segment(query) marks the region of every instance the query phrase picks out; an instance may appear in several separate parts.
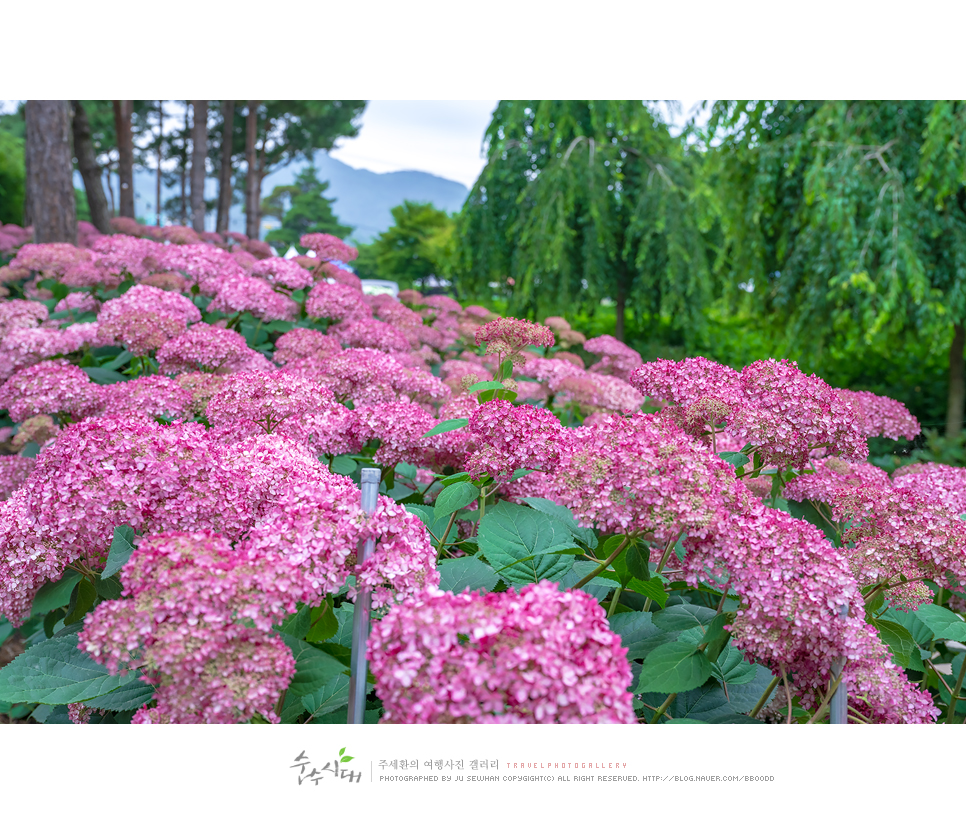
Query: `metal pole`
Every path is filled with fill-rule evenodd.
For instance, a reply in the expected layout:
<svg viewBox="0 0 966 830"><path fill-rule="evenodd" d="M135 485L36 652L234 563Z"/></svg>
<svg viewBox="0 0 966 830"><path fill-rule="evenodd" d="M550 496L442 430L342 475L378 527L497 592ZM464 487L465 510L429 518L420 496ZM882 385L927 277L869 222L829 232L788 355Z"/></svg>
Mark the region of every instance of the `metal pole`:
<svg viewBox="0 0 966 830"><path fill-rule="evenodd" d="M848 724L848 688L846 682L841 682L833 694L830 703L830 724ZM839 677L844 667L845 658L838 658L833 662L832 671L832 683ZM840 617L844 619L848 614L849 607L847 603L840 608Z"/></svg>
<svg viewBox="0 0 966 830"><path fill-rule="evenodd" d="M364 719L366 690L367 666L366 650L369 631L371 596L368 590L359 590L356 595L353 622L348 712L347 724L362 724ZM361 505L364 512L370 516L375 512L381 475L381 470L373 468L363 468L361 472ZM359 544L357 555L357 564L361 566L374 551L375 540L371 538Z"/></svg>

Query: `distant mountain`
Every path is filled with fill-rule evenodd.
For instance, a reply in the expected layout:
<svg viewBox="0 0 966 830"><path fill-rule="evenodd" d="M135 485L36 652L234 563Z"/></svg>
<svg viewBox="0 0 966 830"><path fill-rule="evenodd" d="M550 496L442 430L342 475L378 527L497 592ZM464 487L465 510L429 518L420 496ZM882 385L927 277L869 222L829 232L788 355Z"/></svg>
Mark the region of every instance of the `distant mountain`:
<svg viewBox="0 0 966 830"><path fill-rule="evenodd" d="M368 242L393 224L390 209L406 200L430 202L437 208L451 212L460 210L469 192L463 184L421 171L404 171L381 173L355 168L333 158L323 151L317 151L314 160L320 180L330 182L325 196L335 199L333 209L340 222L356 228L351 237L356 242ZM155 202L156 179L153 171L135 170L135 215L150 224L154 223L156 213ZM275 186L293 183L297 174L307 163L301 160L264 177L261 196L267 196ZM230 212L230 230L244 232L245 220L240 205L235 205ZM217 180L210 178L205 184L206 198L213 201L217 196ZM162 187L162 203L180 192L180 188ZM270 217L262 223L262 236L278 223ZM214 229L214 213L208 215L206 227ZM79 173L75 173L75 187L84 190ZM162 216L162 223L178 222L178 218ZM118 191L117 178L112 176L116 199Z"/></svg>

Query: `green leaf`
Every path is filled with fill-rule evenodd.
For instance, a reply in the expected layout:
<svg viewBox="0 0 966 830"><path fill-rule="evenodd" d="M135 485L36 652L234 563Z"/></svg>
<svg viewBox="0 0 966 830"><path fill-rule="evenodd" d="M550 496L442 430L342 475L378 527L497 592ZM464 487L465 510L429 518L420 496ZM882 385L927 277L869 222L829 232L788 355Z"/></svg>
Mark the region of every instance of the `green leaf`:
<svg viewBox="0 0 966 830"><path fill-rule="evenodd" d="M672 642L676 639L676 634L663 631L655 626L652 621L652 612L628 612L617 614L609 620L611 629L621 637L622 646L628 648L627 660L643 659L656 648L667 643Z"/></svg>
<svg viewBox="0 0 966 830"><path fill-rule="evenodd" d="M412 481L414 481L419 469L415 465L405 462L398 462L394 469L396 475L405 479Z"/></svg>
<svg viewBox="0 0 966 830"><path fill-rule="evenodd" d="M628 547L624 553L624 561L627 569L631 576L646 583L651 579L649 566L650 550L645 544L641 544L634 542Z"/></svg>
<svg viewBox="0 0 966 830"><path fill-rule="evenodd" d="M424 439L435 435L460 429L468 425L468 418L460 418L456 419L450 419L442 422L422 436Z"/></svg>
<svg viewBox="0 0 966 830"><path fill-rule="evenodd" d="M141 682L130 682L116 690L84 701L86 706L113 711L128 711L135 710L150 702L153 698L155 690L152 686L143 680L138 671L135 678Z"/></svg>
<svg viewBox="0 0 966 830"><path fill-rule="evenodd" d="M82 368L95 383L102 385L107 385L120 382L128 380L125 376L115 371L109 370L102 367L88 366Z"/></svg>
<svg viewBox="0 0 966 830"><path fill-rule="evenodd" d="M469 482L458 482L444 488L437 498L434 504L434 513L436 517L447 516L467 506L479 498L480 492L476 486Z"/></svg>
<svg viewBox="0 0 966 830"><path fill-rule="evenodd" d="M693 644L678 642L670 642L656 648L645 658L641 675L641 681L635 692L658 692L664 694L684 692L701 686L711 675L711 663L704 654L697 652L697 647Z"/></svg>
<svg viewBox="0 0 966 830"><path fill-rule="evenodd" d="M748 456L740 452L722 452L717 454L718 456L734 467L739 468L749 463L750 460Z"/></svg>
<svg viewBox="0 0 966 830"><path fill-rule="evenodd" d="M278 631L288 634L298 640L304 639L312 625L312 607L305 605L286 619L281 625L277 627Z"/></svg>
<svg viewBox="0 0 966 830"><path fill-rule="evenodd" d="M439 479L437 483L442 485L445 487L455 482L464 481L470 481L470 475L466 472L460 472Z"/></svg>
<svg viewBox="0 0 966 830"><path fill-rule="evenodd" d="M125 350L112 360L101 365L100 368L109 371L115 371L119 369L130 362L133 356L131 353Z"/></svg>
<svg viewBox="0 0 966 830"><path fill-rule="evenodd" d="M93 661L89 655L79 649L76 633L45 640L29 648L0 671L0 699L12 702L31 702L53 704L64 704L84 701L115 691L135 680L133 672L123 677L110 675L104 667Z"/></svg>
<svg viewBox="0 0 966 830"><path fill-rule="evenodd" d="M302 699L293 695L286 694L280 716L281 723L286 724L293 724L298 723L301 716L306 711Z"/></svg>
<svg viewBox="0 0 966 830"><path fill-rule="evenodd" d="M114 528L113 537L106 564L101 574L103 579L114 575L126 564L135 549L134 544L135 533L133 528L123 525Z"/></svg>
<svg viewBox="0 0 966 830"><path fill-rule="evenodd" d="M97 600L97 592L95 587L88 579L82 579L78 583L72 596L68 612L64 620L65 625L70 625L81 621Z"/></svg>
<svg viewBox="0 0 966 830"><path fill-rule="evenodd" d="M349 455L340 455L334 457L330 465L330 471L335 474L349 476L357 469L357 462Z"/></svg>
<svg viewBox="0 0 966 830"><path fill-rule="evenodd" d="M538 511L550 516L563 524L572 534L575 538L592 550L596 550L598 542L595 535L591 529L579 526L571 510L548 499L535 497L527 497L522 500L528 505Z"/></svg>
<svg viewBox="0 0 966 830"><path fill-rule="evenodd" d="M438 568L440 575L440 589L456 594L468 588L473 591L481 588L489 591L493 589L499 580L498 574L488 565L475 557L466 556L454 559L447 559L440 562Z"/></svg>
<svg viewBox="0 0 966 830"><path fill-rule="evenodd" d="M448 516L444 515L437 518L434 508L425 505L405 504L404 506L407 511L419 517L426 526L434 541L434 546L438 545L449 524ZM447 543L456 541L458 537L458 529L454 523L446 539Z"/></svg>
<svg viewBox="0 0 966 830"><path fill-rule="evenodd" d="M508 482L513 482L535 471L535 470L523 468L517 468L512 474Z"/></svg>
<svg viewBox="0 0 966 830"><path fill-rule="evenodd" d="M714 609L691 604L680 604L671 606L654 615L653 622L658 628L668 631L677 631L700 627L706 627L716 615Z"/></svg>
<svg viewBox="0 0 966 830"><path fill-rule="evenodd" d="M301 697L312 694L323 687L331 680L346 671L345 665L334 657L310 644L283 633L281 637L291 650L296 662L296 672L288 688L288 693Z"/></svg>
<svg viewBox="0 0 966 830"><path fill-rule="evenodd" d="M756 678L757 672L755 665L745 660L741 652L732 645L727 645L712 665L712 675L720 681L729 685L729 692L731 685L743 685L751 682Z"/></svg>
<svg viewBox="0 0 966 830"><path fill-rule="evenodd" d="M82 577L78 572L69 572L57 582L45 584L39 589L34 599L31 612L32 616L43 615L56 608L60 608L67 605L75 586Z"/></svg>
<svg viewBox="0 0 966 830"><path fill-rule="evenodd" d="M930 644L934 638L934 635L930 628L919 617L912 613L889 608L878 619L887 619L897 623L907 630L910 633L917 644Z"/></svg>
<svg viewBox="0 0 966 830"><path fill-rule="evenodd" d="M568 556L554 555L557 551L572 550L574 546L573 536L563 524L530 508L508 502L501 502L485 514L480 523L478 535L480 550L501 577L515 583L523 584L545 580L558 580L572 568L573 560Z"/></svg>
<svg viewBox="0 0 966 830"><path fill-rule="evenodd" d="M306 711L313 716L326 714L348 705L349 695L350 676L343 674L339 674L310 694L302 696L301 700Z"/></svg>
<svg viewBox="0 0 966 830"><path fill-rule="evenodd" d="M728 690L729 699L738 712L747 713L755 706L773 679L773 675L769 669L757 663L754 667L756 673L754 679L747 683L729 685ZM777 688L769 696L769 701L777 692Z"/></svg>
<svg viewBox="0 0 966 830"><path fill-rule="evenodd" d="M719 684L712 679L698 687L679 694L667 710L667 714L676 722L680 719L690 722L706 723L717 717L733 715L737 713L735 706L727 697ZM663 704L666 694L648 693L642 696L643 702L656 708ZM668 722L662 719L661 723Z"/></svg>
<svg viewBox="0 0 966 830"><path fill-rule="evenodd" d="M471 385L468 389L469 392L476 392L490 390L500 390L504 389L504 385L498 381L482 381Z"/></svg>
<svg viewBox="0 0 966 830"><path fill-rule="evenodd" d="M914 638L903 626L891 620L885 619L872 620L872 624L878 632L880 637L889 649L893 656L897 665L903 668L908 668L916 646Z"/></svg>
<svg viewBox="0 0 966 830"><path fill-rule="evenodd" d="M327 603L314 610L311 627L304 638L309 642L323 642L329 640L337 634L339 629L339 623L331 604Z"/></svg>
<svg viewBox="0 0 966 830"><path fill-rule="evenodd" d="M120 599L122 592L122 587L118 576L112 576L106 579L100 576L95 576L95 590L98 596L104 599L111 600Z"/></svg>
<svg viewBox="0 0 966 830"><path fill-rule="evenodd" d="M912 613L927 626L936 638L966 641L966 623L955 613L940 606L930 604L922 606Z"/></svg>

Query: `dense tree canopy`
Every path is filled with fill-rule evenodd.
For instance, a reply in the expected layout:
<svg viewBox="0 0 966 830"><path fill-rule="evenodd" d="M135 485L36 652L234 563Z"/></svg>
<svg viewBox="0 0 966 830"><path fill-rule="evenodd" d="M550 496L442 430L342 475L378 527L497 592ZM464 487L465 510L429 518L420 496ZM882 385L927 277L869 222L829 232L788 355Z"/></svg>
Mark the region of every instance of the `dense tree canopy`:
<svg viewBox="0 0 966 830"><path fill-rule="evenodd" d="M704 241L695 202L698 194L695 175L700 160L680 137L673 136L655 108L640 101L502 101L496 110L485 137L489 158L460 215L461 287L472 288L474 283L509 279L513 286L512 311L548 313L561 312L574 305L590 307L609 297L617 306L617 337L624 337L624 307L631 306L636 313L670 318L682 330L694 334L704 325L701 311L709 297L710 285Z"/></svg>
<svg viewBox="0 0 966 830"><path fill-rule="evenodd" d="M717 262L733 297L748 295L761 318L787 327L788 340L799 349L839 348L893 350L898 337L916 331L918 338L931 338L936 348L953 348L947 433L959 432L963 415L963 351L966 316L966 193L963 189L962 146L947 140L964 124L962 110L947 103L924 101L719 101L713 108L709 131L715 142L707 163L724 239Z"/></svg>
<svg viewBox="0 0 966 830"><path fill-rule="evenodd" d="M445 278L449 273L455 248L455 223L453 217L429 203L407 201L391 209L394 224L369 244L360 246L360 254L354 269L362 277L397 281L403 288L415 287L424 288L429 277Z"/></svg>

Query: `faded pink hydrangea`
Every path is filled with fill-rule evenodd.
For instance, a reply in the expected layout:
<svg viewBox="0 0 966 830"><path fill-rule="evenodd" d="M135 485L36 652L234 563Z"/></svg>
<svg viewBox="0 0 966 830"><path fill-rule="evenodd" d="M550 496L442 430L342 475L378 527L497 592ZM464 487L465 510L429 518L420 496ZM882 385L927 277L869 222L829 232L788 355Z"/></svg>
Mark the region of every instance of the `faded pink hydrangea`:
<svg viewBox="0 0 966 830"><path fill-rule="evenodd" d="M271 722L279 722L273 707L294 676L295 662L290 650L270 629L296 608L290 595L290 565L284 557L264 552L257 563L217 535L195 534L163 534L143 538L121 573L124 598L103 603L89 615L79 636L79 647L115 675L139 664L145 681L157 687L155 698L171 723L236 723L260 715ZM246 627L242 621L247 619L254 627Z"/></svg>
<svg viewBox="0 0 966 830"><path fill-rule="evenodd" d="M335 322L372 317L372 311L361 292L350 286L337 283L331 284L324 281L314 286L308 294L305 303L306 314L310 317L318 319L325 319Z"/></svg>
<svg viewBox="0 0 966 830"><path fill-rule="evenodd" d="M342 347L338 339L313 329L301 328L295 328L279 337L275 344L275 349L273 355L275 362L280 365L293 364L305 361L314 363L315 359L330 356L341 351Z"/></svg>
<svg viewBox="0 0 966 830"><path fill-rule="evenodd" d="M46 278L58 278L62 276L67 268L72 264L92 261L92 255L90 251L75 246L69 243L55 242L33 243L24 244L10 263L11 268L25 268L43 273Z"/></svg>
<svg viewBox="0 0 966 830"><path fill-rule="evenodd" d="M410 369L400 364L393 356L374 349L346 349L326 360L321 369L326 378L325 385L330 387L340 401L352 400L356 405L374 405L404 397L411 401L428 402L440 402L449 398L449 391L443 383L429 372Z"/></svg>
<svg viewBox="0 0 966 830"><path fill-rule="evenodd" d="M219 439L229 438L236 441L261 433L281 435L303 443L310 441L312 430L304 416L313 413L320 413L338 406L331 391L317 382L281 371L269 372L240 372L230 375L217 393L209 401L206 412L208 421Z"/></svg>
<svg viewBox="0 0 966 830"><path fill-rule="evenodd" d="M36 415L25 420L21 423L16 435L10 441L11 448L18 452L22 451L29 443L35 443L42 447L55 438L60 429L54 419L48 415Z"/></svg>
<svg viewBox="0 0 966 830"><path fill-rule="evenodd" d="M329 234L319 233L311 233L301 236L299 244L303 247L311 249L319 259L326 261L336 260L347 264L358 257L358 250L348 245L340 239Z"/></svg>
<svg viewBox="0 0 966 830"><path fill-rule="evenodd" d="M0 338L4 337L12 330L22 328L34 328L48 319L49 313L47 306L34 300L4 299L0 303Z"/></svg>
<svg viewBox="0 0 966 830"><path fill-rule="evenodd" d="M188 324L201 320L201 313L191 300L183 296L150 285L135 285L120 297L106 302L99 312L97 321L102 335L111 337L124 344L128 351L135 355L145 355L159 348L172 338L184 333Z"/></svg>
<svg viewBox="0 0 966 830"><path fill-rule="evenodd" d="M905 405L891 398L876 395L870 392L838 389L837 394L851 404L854 412L857 426L864 437L884 437L896 440L902 437L912 440L922 431L919 422L909 411Z"/></svg>
<svg viewBox="0 0 966 830"><path fill-rule="evenodd" d="M576 429L568 431L571 449L561 453L559 467L553 476L559 502L569 507L582 525L594 526L608 533L635 533L661 543L676 539L685 532L693 536L704 535L714 528L722 512L733 508L735 477L733 467L709 452L673 423L654 415L636 413L629 417L614 415L600 416Z"/></svg>
<svg viewBox="0 0 966 830"><path fill-rule="evenodd" d="M439 582L435 549L421 520L387 497L379 496L375 513L369 517L362 511L359 490L349 479L320 471L313 479L293 481L291 487L281 496L276 509L267 513L264 520L253 529L243 547L254 560L277 550L286 556L300 582L294 590L301 601L317 603L327 594L339 591L353 573L357 578L357 588L349 588L350 599L361 586L371 590L373 606L378 607L437 586ZM376 538L375 551L360 567L357 563L357 548L367 538Z"/></svg>
<svg viewBox="0 0 966 830"><path fill-rule="evenodd" d="M100 307L100 302L94 295L83 292L72 292L58 302L54 309L54 313L65 312L70 312L72 319L89 312L97 312Z"/></svg>
<svg viewBox="0 0 966 830"><path fill-rule="evenodd" d="M215 375L205 372L190 372L176 376L175 382L183 389L191 394L191 414L197 417L204 415L209 401L221 388L227 377L223 375Z"/></svg>
<svg viewBox="0 0 966 830"><path fill-rule="evenodd" d="M207 308L209 312L220 312L231 315L249 312L257 319L267 322L278 320L294 321L298 314L298 305L289 297L274 290L264 279L243 275L237 275L222 279L214 298Z"/></svg>
<svg viewBox="0 0 966 830"><path fill-rule="evenodd" d="M101 387L99 415L112 415L138 414L150 417L162 417L170 420L190 417L193 413L193 394L168 377L157 375L136 378L125 382L112 384Z"/></svg>
<svg viewBox="0 0 966 830"><path fill-rule="evenodd" d="M893 483L897 488L914 492L926 497L931 501L943 507L951 513L958 516L966 513L966 468L956 467L931 462L913 464L898 468L893 475Z"/></svg>
<svg viewBox="0 0 966 830"><path fill-rule="evenodd" d="M313 274L294 261L278 257L270 257L255 263L252 267L252 272L254 276L266 279L273 284L292 290L307 288L316 282Z"/></svg>
<svg viewBox="0 0 966 830"><path fill-rule="evenodd" d="M599 373L613 375L628 381L632 372L642 365L642 359L639 353L619 341L614 337L607 334L584 341L583 348L589 353L601 356L600 360L590 367L590 371Z"/></svg>
<svg viewBox="0 0 966 830"><path fill-rule="evenodd" d="M387 352L400 351L404 352L410 350L410 343L405 334L391 325L375 319L367 318L349 319L329 328L328 332L339 339L342 344L348 348L358 348L375 349Z"/></svg>
<svg viewBox="0 0 966 830"><path fill-rule="evenodd" d="M40 328L22 328L13 330L0 341L0 377L5 378L9 377L18 370L35 365L50 358L71 353L82 348L84 339L81 333L74 329Z"/></svg>
<svg viewBox="0 0 966 830"><path fill-rule="evenodd" d="M0 500L6 500L19 489L22 484L26 481L36 462L34 458L29 458L16 455L2 455L0 459Z"/></svg>
<svg viewBox="0 0 966 830"><path fill-rule="evenodd" d="M83 370L63 360L51 360L19 370L0 388L0 408L7 409L12 419L19 422L37 415L53 415L83 418L95 412L99 406L99 388Z"/></svg>
<svg viewBox="0 0 966 830"><path fill-rule="evenodd" d="M554 583L544 582L500 593L425 594L402 603L373 624L368 653L378 695L385 705L384 723L626 723L636 723L630 692L631 672L619 637L609 630L603 609L592 597L579 591L559 591Z"/></svg>
<svg viewBox="0 0 966 830"><path fill-rule="evenodd" d="M416 404L402 401L393 401L370 407L358 407L355 411L356 415L353 432L361 446L371 439L379 439L380 445L374 457L375 462L388 470L400 462L407 462L419 466L435 467L439 464L433 440L422 437L436 425L436 419Z"/></svg>
<svg viewBox="0 0 966 830"><path fill-rule="evenodd" d="M205 323L197 323L184 333L166 342L156 353L160 372L168 375L199 371L225 374L239 369L256 354L248 345L244 337L237 332Z"/></svg>
<svg viewBox="0 0 966 830"><path fill-rule="evenodd" d="M841 500L843 493L855 487L878 489L891 489L891 483L887 474L880 468L867 462L851 461L835 457L814 459L815 472L806 471L786 484L782 494L787 499L802 502L807 500L822 503L828 506L828 515L835 521L841 521L843 517L843 505Z"/></svg>
<svg viewBox="0 0 966 830"><path fill-rule="evenodd" d="M481 404L470 416L468 430L475 438L477 450L467 459L465 468L475 479L488 475L497 480L508 479L518 468L539 469L552 473L559 459L568 449L565 443L567 434L555 415L548 410L526 405L515 406L504 400L495 400Z"/></svg>
<svg viewBox="0 0 966 830"><path fill-rule="evenodd" d="M67 704L68 716L71 722L75 724L89 724L92 715L103 716L107 711L103 709L89 707L84 703L71 703Z"/></svg>
<svg viewBox="0 0 966 830"><path fill-rule="evenodd" d="M528 345L550 347L554 345L553 332L547 327L530 321L507 317L502 317L485 324L476 331L474 339L477 346L486 344L488 354L493 354L505 356L519 355Z"/></svg>

